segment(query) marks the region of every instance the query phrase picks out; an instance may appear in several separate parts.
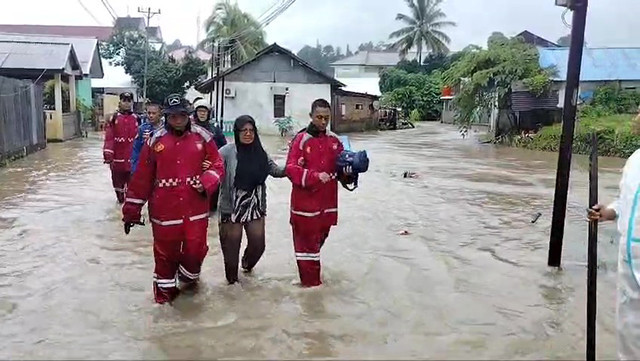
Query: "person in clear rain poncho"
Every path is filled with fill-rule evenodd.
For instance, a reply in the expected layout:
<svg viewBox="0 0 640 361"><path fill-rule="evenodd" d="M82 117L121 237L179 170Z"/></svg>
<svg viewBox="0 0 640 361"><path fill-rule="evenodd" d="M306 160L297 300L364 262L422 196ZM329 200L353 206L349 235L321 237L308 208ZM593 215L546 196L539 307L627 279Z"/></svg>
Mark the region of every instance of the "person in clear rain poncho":
<svg viewBox="0 0 640 361"><path fill-rule="evenodd" d="M616 324L617 328L618 360L640 360L640 150L636 150L627 161L623 169L618 200L607 206L599 204L592 207L588 213L589 220L610 221L616 221L618 230L620 235L618 265Z"/></svg>

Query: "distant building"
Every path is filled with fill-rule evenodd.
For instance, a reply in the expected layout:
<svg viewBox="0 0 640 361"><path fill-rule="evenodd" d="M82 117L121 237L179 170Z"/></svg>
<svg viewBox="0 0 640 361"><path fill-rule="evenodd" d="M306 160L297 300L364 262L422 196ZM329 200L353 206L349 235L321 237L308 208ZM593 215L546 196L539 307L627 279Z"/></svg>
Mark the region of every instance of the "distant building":
<svg viewBox="0 0 640 361"><path fill-rule="evenodd" d="M0 80L0 92L4 95L0 100L0 113L9 121L4 123L0 133L7 143L0 147L0 152L10 153L25 147L25 155L29 147L40 149L44 140L63 141L80 135L81 116L76 107L76 79L83 77L83 68L72 43L60 40L50 41L37 37L28 37L16 39L0 39L0 76L9 78L20 79L23 84L19 84L14 81L7 83L7 89ZM54 98L55 110L46 110L46 120L43 119L43 86L47 80L55 80ZM62 81L69 85L69 102L65 105L62 93ZM15 86L21 87L21 91L15 92Z"/></svg>
<svg viewBox="0 0 640 361"><path fill-rule="evenodd" d="M584 101L589 100L597 88L604 85L613 85L621 89L640 92L640 48L584 48L580 77L579 100ZM559 101L558 106L562 107L565 93L569 48L543 48L538 50L540 55L539 63L542 68L551 68L557 70L552 77L554 89L559 92Z"/></svg>
<svg viewBox="0 0 640 361"><path fill-rule="evenodd" d="M551 48L560 47L559 45L555 43L541 37L527 30L525 30L514 37L519 37L523 39L525 43L533 45L537 47L547 48Z"/></svg>
<svg viewBox="0 0 640 361"><path fill-rule="evenodd" d="M344 84L314 68L290 51L274 43L261 51L254 57L243 63L222 71L219 77L212 77L196 85L195 89L204 94L214 92L213 99L217 97L215 88L216 80L220 81L221 96L222 102L218 104L220 117L226 122L231 122L240 115L247 114L253 116L262 132L269 134L279 134L278 128L273 121L289 117L293 120L295 129L300 129L308 124L311 103L318 98L324 98L331 103L333 92ZM216 100L212 106L216 106Z"/></svg>
<svg viewBox="0 0 640 361"><path fill-rule="evenodd" d="M379 87L380 74L383 70L394 67L399 63L402 59L397 51L392 52L370 51L360 51L354 55L337 61L331 64L334 69L335 78L346 85L344 90L374 95L381 95ZM407 60L414 60L418 57L416 52L409 52L405 58Z"/></svg>
<svg viewBox="0 0 640 361"><path fill-rule="evenodd" d="M352 92L337 88L334 92L334 99L333 103L335 104L332 119L332 128L334 132L359 132L378 129L378 111L375 103L379 100L379 96L375 95Z"/></svg>
<svg viewBox="0 0 640 361"><path fill-rule="evenodd" d="M24 34L0 33L0 41L5 41L9 42L18 41L50 43L59 43L72 44L75 52L80 62L83 74L75 79L76 93L77 100L86 106L92 107L92 79L102 79L105 75L100 54L99 43L97 38L77 37L50 35Z"/></svg>

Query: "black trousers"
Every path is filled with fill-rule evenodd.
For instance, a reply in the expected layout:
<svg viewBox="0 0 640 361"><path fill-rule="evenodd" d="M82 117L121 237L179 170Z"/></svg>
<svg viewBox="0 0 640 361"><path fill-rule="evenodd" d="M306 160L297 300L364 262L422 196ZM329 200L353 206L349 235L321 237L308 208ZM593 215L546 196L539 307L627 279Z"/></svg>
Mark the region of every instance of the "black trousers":
<svg viewBox="0 0 640 361"><path fill-rule="evenodd" d="M225 268L225 276L230 285L238 281L239 258L243 228L247 236L247 244L242 259L242 268L249 273L256 265L265 251L265 217L244 224L231 222L230 215L221 215L221 219L219 225L219 233Z"/></svg>

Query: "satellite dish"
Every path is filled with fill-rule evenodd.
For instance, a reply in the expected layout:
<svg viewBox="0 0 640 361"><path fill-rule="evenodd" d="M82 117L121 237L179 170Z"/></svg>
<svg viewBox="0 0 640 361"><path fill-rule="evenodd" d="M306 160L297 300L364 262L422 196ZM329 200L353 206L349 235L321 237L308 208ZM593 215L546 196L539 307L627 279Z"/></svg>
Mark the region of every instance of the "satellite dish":
<svg viewBox="0 0 640 361"><path fill-rule="evenodd" d="M372 104L375 110L379 110L380 106L380 102L377 100L372 103Z"/></svg>

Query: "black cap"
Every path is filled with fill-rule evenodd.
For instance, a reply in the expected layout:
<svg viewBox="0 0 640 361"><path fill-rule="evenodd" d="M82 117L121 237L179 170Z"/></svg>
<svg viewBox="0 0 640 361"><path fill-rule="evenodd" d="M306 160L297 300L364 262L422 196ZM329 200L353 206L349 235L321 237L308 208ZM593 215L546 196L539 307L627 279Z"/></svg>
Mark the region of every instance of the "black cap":
<svg viewBox="0 0 640 361"><path fill-rule="evenodd" d="M165 114L178 114L183 113L187 114L189 113L187 100L178 94L170 94L165 100L163 106Z"/></svg>
<svg viewBox="0 0 640 361"><path fill-rule="evenodd" d="M119 95L120 100L124 100L126 99L132 101L133 99L133 94L130 92L124 92Z"/></svg>

